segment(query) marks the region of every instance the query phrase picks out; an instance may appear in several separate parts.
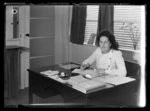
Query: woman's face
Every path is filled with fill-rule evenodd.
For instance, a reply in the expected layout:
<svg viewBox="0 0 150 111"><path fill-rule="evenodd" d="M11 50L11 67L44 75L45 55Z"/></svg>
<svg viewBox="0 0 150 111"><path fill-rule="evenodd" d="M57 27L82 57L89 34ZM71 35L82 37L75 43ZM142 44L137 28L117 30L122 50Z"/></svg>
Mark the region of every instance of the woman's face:
<svg viewBox="0 0 150 111"><path fill-rule="evenodd" d="M108 53L110 50L111 43L110 42L108 39L108 37L104 36L100 37L100 39L99 44L102 51L102 53Z"/></svg>

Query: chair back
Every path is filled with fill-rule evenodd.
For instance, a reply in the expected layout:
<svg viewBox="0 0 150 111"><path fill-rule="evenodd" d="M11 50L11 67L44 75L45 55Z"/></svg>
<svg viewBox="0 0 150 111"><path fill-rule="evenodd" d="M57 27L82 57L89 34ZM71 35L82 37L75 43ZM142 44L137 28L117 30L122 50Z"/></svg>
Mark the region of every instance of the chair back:
<svg viewBox="0 0 150 111"><path fill-rule="evenodd" d="M125 64L127 72L127 76L130 77L139 78L140 76L140 65L132 62L126 61L125 60Z"/></svg>

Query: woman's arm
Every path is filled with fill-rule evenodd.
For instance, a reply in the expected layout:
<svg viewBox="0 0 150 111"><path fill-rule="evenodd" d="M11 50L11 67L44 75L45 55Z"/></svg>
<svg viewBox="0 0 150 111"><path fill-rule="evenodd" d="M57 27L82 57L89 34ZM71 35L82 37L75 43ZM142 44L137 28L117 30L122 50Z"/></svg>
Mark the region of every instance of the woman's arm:
<svg viewBox="0 0 150 111"><path fill-rule="evenodd" d="M122 56L122 53L120 51L116 51L118 52L115 52L114 57L116 68L117 69L110 69L105 71L105 73L112 75L125 76L126 76L127 73L125 65L124 60Z"/></svg>
<svg viewBox="0 0 150 111"><path fill-rule="evenodd" d="M82 64L87 64L91 65L96 59L96 54L98 49L97 49L85 60L84 60Z"/></svg>

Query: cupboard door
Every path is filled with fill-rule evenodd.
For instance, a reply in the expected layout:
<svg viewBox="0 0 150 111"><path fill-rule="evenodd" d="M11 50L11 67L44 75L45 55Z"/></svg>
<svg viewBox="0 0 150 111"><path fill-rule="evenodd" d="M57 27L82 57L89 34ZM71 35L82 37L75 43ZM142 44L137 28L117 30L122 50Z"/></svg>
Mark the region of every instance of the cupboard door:
<svg viewBox="0 0 150 111"><path fill-rule="evenodd" d="M54 36L55 26L54 17L54 6L30 6L30 68L42 67L43 66L50 65L54 64L55 61L54 50L55 41Z"/></svg>

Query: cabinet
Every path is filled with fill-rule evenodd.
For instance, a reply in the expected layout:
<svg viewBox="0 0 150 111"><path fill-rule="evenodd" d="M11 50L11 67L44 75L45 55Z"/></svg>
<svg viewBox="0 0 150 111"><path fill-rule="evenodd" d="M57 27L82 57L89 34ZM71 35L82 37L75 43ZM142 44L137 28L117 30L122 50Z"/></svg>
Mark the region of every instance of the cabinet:
<svg viewBox="0 0 150 111"><path fill-rule="evenodd" d="M30 27L29 25L30 33L30 69L54 64L55 60L55 25L55 18L54 20L55 15L54 10L54 6L30 6Z"/></svg>
<svg viewBox="0 0 150 111"><path fill-rule="evenodd" d="M5 97L9 97L8 98L16 96L19 94L19 88L20 80L19 82L20 78L19 80L20 76L20 47L14 46L8 46L7 48L6 46L5 55L5 71L4 75L5 73L4 80L5 80L4 83L4 87Z"/></svg>

